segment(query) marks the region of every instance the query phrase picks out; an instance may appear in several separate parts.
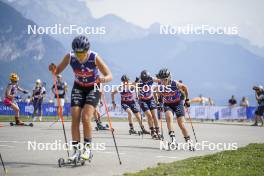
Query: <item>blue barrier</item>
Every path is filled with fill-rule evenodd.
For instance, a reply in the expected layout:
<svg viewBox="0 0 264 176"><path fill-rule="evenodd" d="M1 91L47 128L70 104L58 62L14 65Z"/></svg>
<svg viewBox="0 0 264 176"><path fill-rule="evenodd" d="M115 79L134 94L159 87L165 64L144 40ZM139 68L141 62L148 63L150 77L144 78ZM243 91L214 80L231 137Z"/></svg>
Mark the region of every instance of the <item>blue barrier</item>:
<svg viewBox="0 0 264 176"><path fill-rule="evenodd" d="M34 108L33 107L32 103L19 102L18 105L20 109L20 115L25 116L31 116L33 113ZM42 106L43 116L57 116L57 109L54 105L53 103L43 103ZM4 103L2 102L0 102L0 115L14 115L14 111L9 107L4 105ZM70 114L70 103L65 103L64 106L63 111L63 115L65 116L69 116Z"/></svg>
<svg viewBox="0 0 264 176"><path fill-rule="evenodd" d="M232 108L225 106L191 106L190 110L192 118L201 119L212 119L216 120L225 119L252 119L254 118L254 114L256 107L249 107L245 108L239 107ZM53 103L43 103L42 106L43 116L57 116L57 110ZM33 106L31 103L19 102L18 105L20 109L20 115L25 116L31 116L33 112ZM14 115L14 111L9 107L4 105L3 102L0 102L0 115ZM111 108L109 108L110 113L112 117L117 117L126 116L126 112L123 112L122 108L116 108L118 109L114 110ZM65 103L63 113L64 116L70 116L70 103Z"/></svg>

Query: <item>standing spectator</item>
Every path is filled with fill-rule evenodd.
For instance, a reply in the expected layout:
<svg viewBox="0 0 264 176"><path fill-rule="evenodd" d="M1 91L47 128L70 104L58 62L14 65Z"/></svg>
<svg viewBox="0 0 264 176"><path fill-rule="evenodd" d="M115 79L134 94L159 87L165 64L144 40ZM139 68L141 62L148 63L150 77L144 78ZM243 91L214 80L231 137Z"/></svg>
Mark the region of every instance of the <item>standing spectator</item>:
<svg viewBox="0 0 264 176"><path fill-rule="evenodd" d="M242 100L240 102L240 106L243 107L248 107L249 105L249 103L246 97L242 97Z"/></svg>
<svg viewBox="0 0 264 176"><path fill-rule="evenodd" d="M42 121L42 107L43 99L44 99L46 94L46 90L45 89L43 85L42 87L42 83L40 79L37 79L35 85L34 90L33 88L32 99L34 109L33 116L33 121L36 121L37 117L38 114L39 120L40 121Z"/></svg>
<svg viewBox="0 0 264 176"><path fill-rule="evenodd" d="M62 110L61 114L63 114L63 110L65 101L65 96L67 92L67 83L63 81L62 82L62 77L59 73L59 75L57 75L57 80L56 84L58 92L58 96L57 98L56 92L55 85L52 86L52 91L54 95L55 101L54 99L54 104L57 109L57 112L59 112L60 108L59 110L59 105L57 99L58 98L59 98L59 102L61 107L61 112Z"/></svg>
<svg viewBox="0 0 264 176"><path fill-rule="evenodd" d="M264 112L264 90L262 86L254 86L253 89L255 92L256 99L258 104L258 106L255 112L255 119L254 117L255 123L251 126L258 126L258 121L262 122L261 123L261 126L263 126L263 121L262 117Z"/></svg>
<svg viewBox="0 0 264 176"><path fill-rule="evenodd" d="M210 96L208 99L208 105L210 106L214 106L215 104L212 98Z"/></svg>
<svg viewBox="0 0 264 176"><path fill-rule="evenodd" d="M231 107L235 107L237 104L237 100L236 100L234 95L232 95L231 99L229 99L228 103L229 101L229 106Z"/></svg>
<svg viewBox="0 0 264 176"><path fill-rule="evenodd" d="M199 95L200 100L199 104L202 106L205 106L207 99L206 98L202 96L202 94Z"/></svg>
<svg viewBox="0 0 264 176"><path fill-rule="evenodd" d="M31 102L31 98L32 97L28 96L27 97L25 100L26 105L29 106ZM28 109L26 112L27 119L28 117L29 119L29 113L30 113Z"/></svg>

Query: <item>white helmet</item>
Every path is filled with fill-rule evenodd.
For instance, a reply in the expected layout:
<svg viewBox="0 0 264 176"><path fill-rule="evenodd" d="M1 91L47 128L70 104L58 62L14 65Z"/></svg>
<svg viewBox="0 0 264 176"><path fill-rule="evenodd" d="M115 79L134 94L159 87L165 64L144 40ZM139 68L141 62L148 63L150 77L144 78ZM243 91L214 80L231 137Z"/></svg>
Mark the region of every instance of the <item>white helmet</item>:
<svg viewBox="0 0 264 176"><path fill-rule="evenodd" d="M41 80L39 79L36 80L36 85L40 85L41 84Z"/></svg>
<svg viewBox="0 0 264 176"><path fill-rule="evenodd" d="M261 85L259 85L258 88L262 90L263 90L263 86Z"/></svg>

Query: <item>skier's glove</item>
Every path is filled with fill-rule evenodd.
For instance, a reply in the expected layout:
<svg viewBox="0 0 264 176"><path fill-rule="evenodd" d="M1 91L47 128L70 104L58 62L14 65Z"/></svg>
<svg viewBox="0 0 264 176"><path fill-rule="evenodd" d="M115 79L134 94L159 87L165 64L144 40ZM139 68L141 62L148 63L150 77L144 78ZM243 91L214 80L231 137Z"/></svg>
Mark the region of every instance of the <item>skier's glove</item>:
<svg viewBox="0 0 264 176"><path fill-rule="evenodd" d="M188 99L186 99L184 105L185 107L189 108L190 106L190 100Z"/></svg>

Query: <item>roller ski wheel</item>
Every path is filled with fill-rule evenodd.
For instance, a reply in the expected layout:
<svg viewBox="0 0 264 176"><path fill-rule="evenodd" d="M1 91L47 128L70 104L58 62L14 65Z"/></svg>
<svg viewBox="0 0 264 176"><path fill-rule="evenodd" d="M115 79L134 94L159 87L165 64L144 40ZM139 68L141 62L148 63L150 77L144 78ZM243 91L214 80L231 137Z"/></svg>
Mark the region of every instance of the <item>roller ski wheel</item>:
<svg viewBox="0 0 264 176"><path fill-rule="evenodd" d="M144 128L141 132L146 135L150 135L150 132L145 130Z"/></svg>
<svg viewBox="0 0 264 176"><path fill-rule="evenodd" d="M193 146L192 146L189 146L189 151L193 151L194 153L195 149Z"/></svg>
<svg viewBox="0 0 264 176"><path fill-rule="evenodd" d="M142 131L138 131L137 135L138 134L140 136L144 134Z"/></svg>
<svg viewBox="0 0 264 176"><path fill-rule="evenodd" d="M164 139L163 135L159 134L157 134L157 140L162 140L163 142Z"/></svg>
<svg viewBox="0 0 264 176"><path fill-rule="evenodd" d="M88 160L89 163L91 163L93 156L93 154L91 154L90 158ZM84 161L85 161L85 160L84 159Z"/></svg>
<svg viewBox="0 0 264 176"><path fill-rule="evenodd" d="M80 163L82 166L85 165L85 160L81 160ZM89 160L89 162L90 162L90 161Z"/></svg>
<svg viewBox="0 0 264 176"><path fill-rule="evenodd" d="M162 140L163 142L164 138L163 134L159 134L159 140Z"/></svg>
<svg viewBox="0 0 264 176"><path fill-rule="evenodd" d="M159 136L157 134L153 134L152 137L153 140L160 140Z"/></svg>
<svg viewBox="0 0 264 176"><path fill-rule="evenodd" d="M193 144L190 140L190 142L188 142L189 147L189 151L195 151L195 149Z"/></svg>
<svg viewBox="0 0 264 176"><path fill-rule="evenodd" d="M59 158L58 161L58 165L59 167L63 167L65 164L65 160L63 158Z"/></svg>
<svg viewBox="0 0 264 176"><path fill-rule="evenodd" d="M179 149L178 148L178 144L175 142L168 142L168 150L170 151Z"/></svg>
<svg viewBox="0 0 264 176"><path fill-rule="evenodd" d="M85 160L80 157L81 156L79 152L78 154L74 154L74 156L73 157L69 157L66 162L63 158L59 158L58 161L58 166L60 167L67 166L71 166L75 167L79 165L83 166L85 164Z"/></svg>
<svg viewBox="0 0 264 176"><path fill-rule="evenodd" d="M72 161L74 166L76 167L78 163L78 159L76 158Z"/></svg>
<svg viewBox="0 0 264 176"><path fill-rule="evenodd" d="M129 135L136 134L138 133L133 129L130 129L129 131Z"/></svg>

